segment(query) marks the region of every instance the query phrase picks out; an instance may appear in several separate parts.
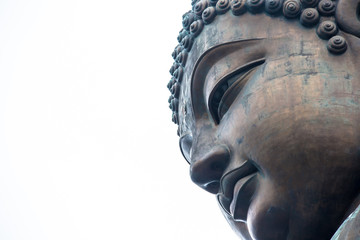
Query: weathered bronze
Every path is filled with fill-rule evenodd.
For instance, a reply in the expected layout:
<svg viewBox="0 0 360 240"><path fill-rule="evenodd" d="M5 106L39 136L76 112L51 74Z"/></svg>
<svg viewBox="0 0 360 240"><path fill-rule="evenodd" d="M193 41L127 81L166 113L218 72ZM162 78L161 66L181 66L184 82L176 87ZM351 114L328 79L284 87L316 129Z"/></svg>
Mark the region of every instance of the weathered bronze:
<svg viewBox="0 0 360 240"><path fill-rule="evenodd" d="M216 196L223 214L234 230L244 239L268 240L299 239L360 239L360 35L360 0L218 0L192 0L193 9L183 16L183 28L178 36L179 43L172 55L176 61L170 70L172 78L168 85L172 94L169 99L170 107L173 111L173 121L179 125L180 148L190 167L191 178L197 185Z"/></svg>

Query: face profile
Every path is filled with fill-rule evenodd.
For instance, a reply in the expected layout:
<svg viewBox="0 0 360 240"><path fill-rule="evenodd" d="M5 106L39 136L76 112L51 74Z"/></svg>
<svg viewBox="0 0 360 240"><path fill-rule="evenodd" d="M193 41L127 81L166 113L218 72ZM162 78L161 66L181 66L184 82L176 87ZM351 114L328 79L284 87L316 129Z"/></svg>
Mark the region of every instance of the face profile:
<svg viewBox="0 0 360 240"><path fill-rule="evenodd" d="M193 182L203 189L215 195L221 210L234 231L244 239L331 239L350 214L357 224L351 224L352 228L340 228L343 232L349 230L346 235L358 237L360 217L355 215L360 203L360 24L359 12L360 1L300 0L205 1L193 1L193 10L183 16L184 29L180 33L180 43L172 55L176 60L171 70L173 77L168 86L172 93L169 100L173 115L173 121L179 125L180 147L182 154L190 165L190 175Z"/></svg>

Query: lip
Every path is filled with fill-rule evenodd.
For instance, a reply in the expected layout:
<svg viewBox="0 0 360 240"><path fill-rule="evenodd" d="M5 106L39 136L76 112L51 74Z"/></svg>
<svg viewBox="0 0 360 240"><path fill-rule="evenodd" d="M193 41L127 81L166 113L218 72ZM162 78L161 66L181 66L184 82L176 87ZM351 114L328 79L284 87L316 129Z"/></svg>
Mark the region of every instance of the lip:
<svg viewBox="0 0 360 240"><path fill-rule="evenodd" d="M257 183L256 179L258 171L256 167L249 161L247 161L239 167L227 173L221 178L220 183L221 190L219 194L217 194L217 199L221 207L227 215L231 217L235 221L240 221L245 222L248 210L253 196L255 192L257 187Z"/></svg>

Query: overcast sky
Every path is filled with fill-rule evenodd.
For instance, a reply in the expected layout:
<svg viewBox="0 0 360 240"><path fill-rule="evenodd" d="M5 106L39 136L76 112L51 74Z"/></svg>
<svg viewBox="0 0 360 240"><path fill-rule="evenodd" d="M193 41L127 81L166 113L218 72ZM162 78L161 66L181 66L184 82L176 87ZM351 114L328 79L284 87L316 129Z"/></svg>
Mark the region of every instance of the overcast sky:
<svg viewBox="0 0 360 240"><path fill-rule="evenodd" d="M214 196L202 190L192 183L189 176L189 167L179 151L175 125L171 121L171 114L167 101L169 94L166 85L170 78L169 69L172 64L171 53L177 43L176 38L181 26L181 15L190 9L190 0L129 1L107 0L0 0L0 240L57 240L134 239L201 240L238 239L227 224L218 207Z"/></svg>

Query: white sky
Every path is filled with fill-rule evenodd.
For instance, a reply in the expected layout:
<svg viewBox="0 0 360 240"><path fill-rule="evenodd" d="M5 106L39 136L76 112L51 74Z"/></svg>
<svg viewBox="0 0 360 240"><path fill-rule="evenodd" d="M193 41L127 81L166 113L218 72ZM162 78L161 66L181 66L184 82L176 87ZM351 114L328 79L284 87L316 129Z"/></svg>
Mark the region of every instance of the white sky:
<svg viewBox="0 0 360 240"><path fill-rule="evenodd" d="M199 240L238 239L232 231L221 214L214 197L191 183L186 162L179 151L175 125L171 121L171 114L167 102L169 94L166 85L170 78L169 69L172 63L171 53L177 43L176 38L181 26L181 15L190 9L190 0L129 1L107 0L0 0L0 240L53 240L138 239Z"/></svg>

